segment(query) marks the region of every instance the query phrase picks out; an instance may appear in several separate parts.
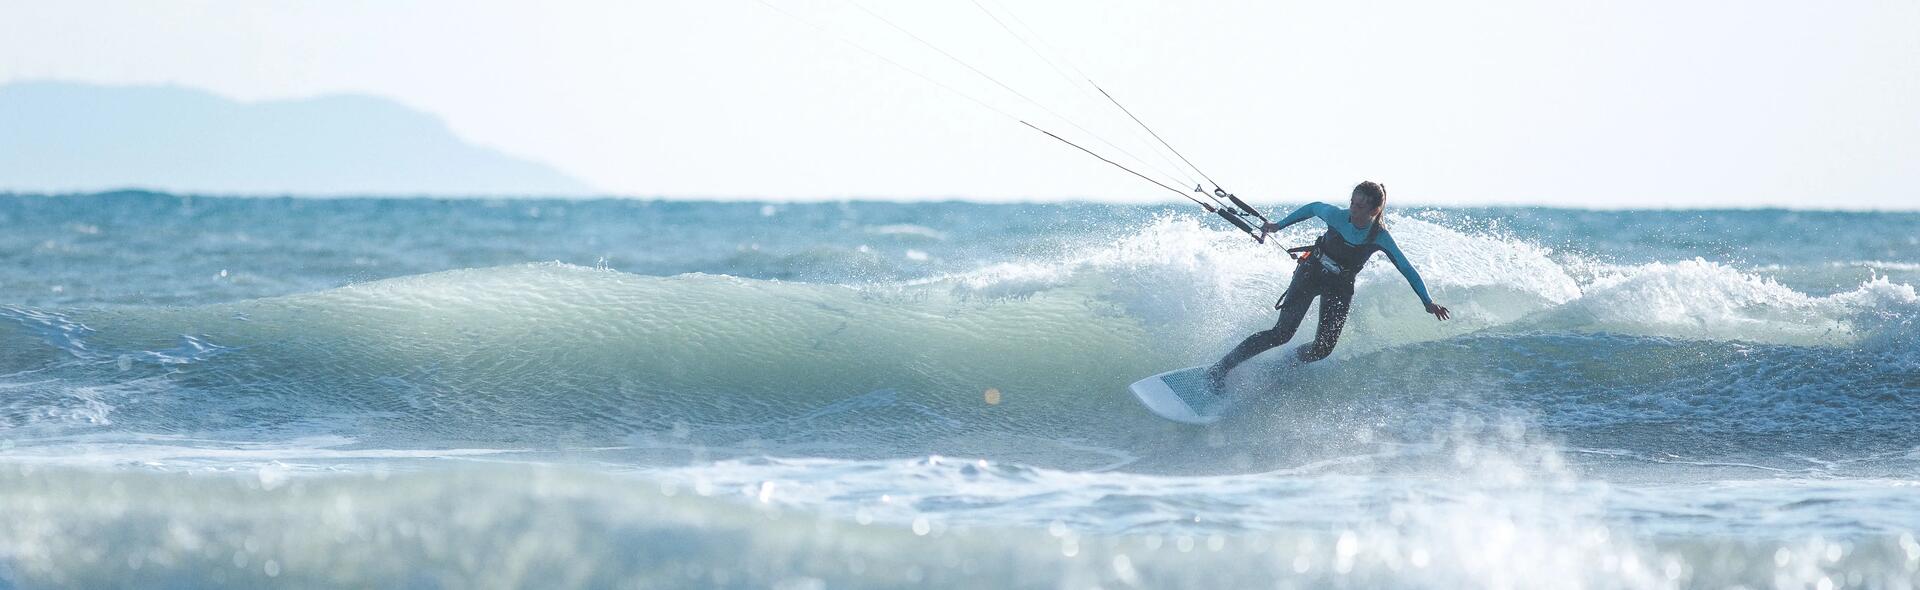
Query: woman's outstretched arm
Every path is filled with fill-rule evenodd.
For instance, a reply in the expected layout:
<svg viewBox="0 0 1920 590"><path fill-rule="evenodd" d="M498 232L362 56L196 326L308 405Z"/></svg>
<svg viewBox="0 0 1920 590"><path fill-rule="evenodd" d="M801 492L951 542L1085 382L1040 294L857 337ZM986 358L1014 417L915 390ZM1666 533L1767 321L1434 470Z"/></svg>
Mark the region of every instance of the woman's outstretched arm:
<svg viewBox="0 0 1920 590"><path fill-rule="evenodd" d="M1333 207L1323 202L1311 202L1300 207L1278 222L1269 223L1261 227L1264 233L1274 233L1292 225L1321 214L1323 209Z"/></svg>
<svg viewBox="0 0 1920 590"><path fill-rule="evenodd" d="M1394 265L1408 282L1425 307L1427 312L1432 314L1442 320L1449 319L1450 311L1445 308L1434 303L1418 273L1397 246L1390 234L1383 232L1378 241L1382 251L1386 253Z"/></svg>

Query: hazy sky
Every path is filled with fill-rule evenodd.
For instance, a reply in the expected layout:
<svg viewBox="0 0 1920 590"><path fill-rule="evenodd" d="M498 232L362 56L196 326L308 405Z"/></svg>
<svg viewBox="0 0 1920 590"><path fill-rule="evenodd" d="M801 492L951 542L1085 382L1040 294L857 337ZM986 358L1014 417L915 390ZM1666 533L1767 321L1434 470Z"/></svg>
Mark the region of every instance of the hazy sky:
<svg viewBox="0 0 1920 590"><path fill-rule="evenodd" d="M0 81L50 79L116 84L180 84L247 100L358 92L386 97L441 116L466 139L553 165L610 193L688 197L1061 199L1162 201L1176 197L1015 123L1007 114L1034 122L1120 160L1120 152L917 43L861 9L871 9L1120 146L1170 170L1120 112L1069 82L987 16L981 5L1038 30L1042 52L1098 80L1226 187L1259 201L1336 200L1362 178L1386 182L1396 202L1410 204L1521 203L1594 206L1763 206L1920 209L1920 1L1902 0L1825 2L1729 1L1197 2L1193 1L805 0L742 0L615 2L0 1ZM993 106L997 113L846 44L844 37Z"/></svg>

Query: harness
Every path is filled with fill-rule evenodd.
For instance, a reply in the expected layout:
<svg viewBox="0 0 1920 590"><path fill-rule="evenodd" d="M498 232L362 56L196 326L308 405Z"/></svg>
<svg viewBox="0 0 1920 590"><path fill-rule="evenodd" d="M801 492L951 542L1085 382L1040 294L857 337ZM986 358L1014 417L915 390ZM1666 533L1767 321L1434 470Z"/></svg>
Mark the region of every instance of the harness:
<svg viewBox="0 0 1920 590"><path fill-rule="evenodd" d="M1359 246L1349 244L1331 228L1311 245L1292 248L1285 250L1298 263L1326 276L1336 277L1350 286L1370 256L1381 249L1374 241L1379 233L1377 224ZM1274 303L1274 309L1280 309L1287 297L1298 285L1290 284L1286 293Z"/></svg>
<svg viewBox="0 0 1920 590"><path fill-rule="evenodd" d="M1289 255L1294 256L1299 264L1314 264L1317 270L1349 279L1356 277L1370 256L1381 249L1374 241L1379 233L1377 224L1359 246L1350 244L1331 227L1311 245L1287 249Z"/></svg>

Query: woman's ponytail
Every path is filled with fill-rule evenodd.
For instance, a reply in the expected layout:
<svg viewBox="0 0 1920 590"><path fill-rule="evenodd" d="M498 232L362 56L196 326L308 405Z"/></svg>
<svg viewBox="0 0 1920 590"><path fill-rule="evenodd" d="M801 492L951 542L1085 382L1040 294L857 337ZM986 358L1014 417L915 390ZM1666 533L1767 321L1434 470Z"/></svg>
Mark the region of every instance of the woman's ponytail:
<svg viewBox="0 0 1920 590"><path fill-rule="evenodd" d="M1373 241L1384 228L1384 208L1386 195L1384 184L1368 181L1364 181L1355 187L1353 195L1360 198L1362 203L1370 203L1374 210L1367 239L1369 242Z"/></svg>

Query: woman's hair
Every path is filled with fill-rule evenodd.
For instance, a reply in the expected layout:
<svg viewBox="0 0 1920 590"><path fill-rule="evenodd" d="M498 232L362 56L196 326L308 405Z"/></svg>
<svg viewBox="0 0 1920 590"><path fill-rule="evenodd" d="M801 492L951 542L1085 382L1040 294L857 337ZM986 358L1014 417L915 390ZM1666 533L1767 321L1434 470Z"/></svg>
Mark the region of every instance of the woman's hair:
<svg viewBox="0 0 1920 590"><path fill-rule="evenodd" d="M1384 208L1386 196L1384 184L1364 180L1353 189L1353 196L1359 198L1362 205L1370 205L1373 209L1372 220L1367 240L1372 241L1384 227Z"/></svg>

